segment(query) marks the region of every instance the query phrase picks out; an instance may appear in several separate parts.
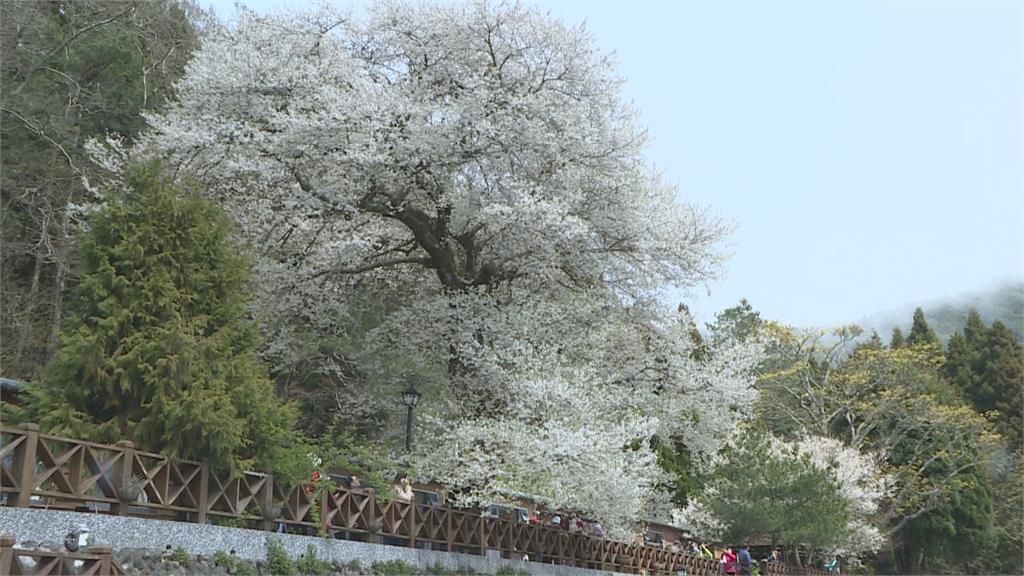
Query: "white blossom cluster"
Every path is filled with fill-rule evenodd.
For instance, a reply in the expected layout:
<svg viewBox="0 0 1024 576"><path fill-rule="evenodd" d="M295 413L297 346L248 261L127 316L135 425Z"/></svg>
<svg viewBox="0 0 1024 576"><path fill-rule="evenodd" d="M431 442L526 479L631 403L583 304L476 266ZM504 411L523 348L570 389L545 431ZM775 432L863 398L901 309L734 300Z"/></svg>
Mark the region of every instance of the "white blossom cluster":
<svg viewBox="0 0 1024 576"><path fill-rule="evenodd" d="M660 475L647 441L654 435L677 435L696 454L712 454L725 443L754 397L751 372L761 357L760 346L719 337L697 355L689 316L671 313L658 300L666 287L690 288L715 277L723 258L717 246L728 229L700 207L684 205L641 158L646 136L621 98L611 59L597 52L584 29L567 27L531 8L501 4L410 4L387 1L376 4L367 18L355 18L326 7L305 15L261 16L243 10L234 26L210 30L176 89L179 100L148 120L152 128L127 152L136 160L162 158L178 178L222 202L257 255L258 313L269 339L266 354L279 374L318 357L320 370L358 389L360 375L383 374L397 362L436 377L421 407L431 425L422 441L417 471L452 484L463 502L481 502L510 490L547 496L554 505L576 508L622 530L637 518ZM359 340L359 354L345 358L323 351L323 342ZM354 389L351 396L365 406L354 418L381 408L370 392ZM362 320L372 307L374 322L364 330Z"/></svg>
<svg viewBox="0 0 1024 576"><path fill-rule="evenodd" d="M621 535L658 500L654 490L662 475L648 441L653 435L681 437L695 453L710 456L726 443L743 415L734 409L752 400L749 373L761 357L757 346L731 344L731 349L711 351L711 361L697 362L690 359L691 347L685 315L665 329L637 323L631 330L622 328L630 319L612 316L594 320L590 332L573 337L552 329L552 334L562 334L547 344L524 336L511 338L508 346L478 350L476 368L499 384L481 392L500 409L488 412L486 416L451 418L449 414L470 411L466 403L433 421L433 442L420 464L450 485L475 487L462 494L464 504L476 504L504 491L538 494L561 506L599 519L614 533ZM587 301L577 300L576 311L587 309ZM665 362L650 362L651 354ZM540 317L531 326L544 326ZM729 354L731 363L719 360Z"/></svg>
<svg viewBox="0 0 1024 576"><path fill-rule="evenodd" d="M880 504L886 497L891 496L892 486L891 480L882 470L882 457L876 454L861 452L833 438L817 436L807 436L795 443L798 453L808 456L814 466L827 472L847 502L850 516L847 536L837 546L835 552L853 560L865 552L878 551L886 540L875 524Z"/></svg>

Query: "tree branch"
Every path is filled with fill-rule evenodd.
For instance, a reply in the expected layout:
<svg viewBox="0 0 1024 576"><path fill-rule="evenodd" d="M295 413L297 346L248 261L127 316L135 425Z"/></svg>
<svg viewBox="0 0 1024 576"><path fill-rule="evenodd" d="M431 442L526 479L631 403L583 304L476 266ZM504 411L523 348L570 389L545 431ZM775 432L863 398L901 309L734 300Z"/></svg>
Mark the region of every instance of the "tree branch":
<svg viewBox="0 0 1024 576"><path fill-rule="evenodd" d="M22 82L14 92L16 94L21 91L35 73L43 67L50 59L68 46L81 35L103 25L110 23L135 10L135 5L133 1L127 9L115 15L108 19L98 22L92 24L75 33L64 42L55 48L45 56L27 72Z"/></svg>
<svg viewBox="0 0 1024 576"><path fill-rule="evenodd" d="M45 132L23 116L11 109L7 108L0 108L3 112L7 112L18 119L27 127L41 137L59 149L61 153L65 156L70 166L75 173L81 174L80 170L76 167L70 155L64 147L49 136Z"/></svg>
<svg viewBox="0 0 1024 576"><path fill-rule="evenodd" d="M424 257L401 257L367 264L351 268L334 268L317 272L309 277L309 279L315 279L328 274L358 274L380 268L401 264L419 264L429 268L434 268L433 264L430 258Z"/></svg>

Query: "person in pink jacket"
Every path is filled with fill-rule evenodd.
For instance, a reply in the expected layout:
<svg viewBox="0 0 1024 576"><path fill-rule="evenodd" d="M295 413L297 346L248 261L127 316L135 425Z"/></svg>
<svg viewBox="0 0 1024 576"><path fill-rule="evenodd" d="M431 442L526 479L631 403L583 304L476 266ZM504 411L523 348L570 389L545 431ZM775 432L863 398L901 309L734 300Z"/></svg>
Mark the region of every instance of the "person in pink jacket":
<svg viewBox="0 0 1024 576"><path fill-rule="evenodd" d="M737 556L732 546L727 546L726 551L722 553L721 560L722 570L724 574L730 575L735 575L737 571Z"/></svg>

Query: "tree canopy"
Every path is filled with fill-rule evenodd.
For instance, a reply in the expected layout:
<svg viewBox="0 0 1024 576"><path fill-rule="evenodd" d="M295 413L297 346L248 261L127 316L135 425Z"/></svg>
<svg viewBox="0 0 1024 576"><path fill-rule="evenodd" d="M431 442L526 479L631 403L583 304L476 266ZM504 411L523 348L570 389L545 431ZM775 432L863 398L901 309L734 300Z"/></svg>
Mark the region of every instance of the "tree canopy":
<svg viewBox="0 0 1024 576"><path fill-rule="evenodd" d="M99 198L98 190L88 190L87 181L97 173L86 152L88 139L111 134L132 140L146 124L141 112L160 109L173 94L173 82L180 76L193 48L197 45L202 16L192 0L149 0L140 3L115 0L76 0L72 2L46 2L31 0L11 0L0 3L0 84L2 91L0 154L0 223L2 266L0 277L0 300L5 316L0 331L4 344L0 352L5 376L32 379L48 361L58 346L57 336L74 280L72 257L85 216Z"/></svg>
<svg viewBox="0 0 1024 576"><path fill-rule="evenodd" d="M770 536L773 544L808 545L812 550L833 549L847 536L852 504L843 494L840 484L828 471L834 462L816 463L808 452L802 450L796 445L782 442L761 430L750 428L730 447L724 451L724 456L712 469L703 493L686 508L677 512L678 520L703 533L705 537L732 544L744 542L752 536Z"/></svg>
<svg viewBox="0 0 1024 576"><path fill-rule="evenodd" d="M410 5L385 1L358 19L326 8L305 15L264 17L243 10L234 26L210 31L177 87L179 99L163 113L147 116L153 128L127 151L132 159L159 157L225 206L254 250L262 284L258 312L269 333L267 353L276 374L299 374L299 380L377 382L384 388L396 379L416 378L426 393L418 470L464 488L457 493L465 504L498 497L509 490L536 493L562 505L592 512L611 526L628 527L662 475L650 447L652 437L676 438L694 454L708 456L723 444L738 420L739 408L752 397L750 368L758 361L759 343L719 337L701 356L693 354L693 321L657 299L666 287L690 288L717 275L726 227L703 208L682 204L641 157L646 136L619 95L620 79L583 29L567 27L534 9L513 5ZM375 411L354 401L366 387L337 385L337 414ZM618 497L564 487L567 477L588 486L615 485ZM311 339L352 344L328 355L308 347ZM119 156L100 156L105 165L116 166Z"/></svg>
<svg viewBox="0 0 1024 576"><path fill-rule="evenodd" d="M230 226L216 206L194 194L180 194L155 165L130 170L126 187L90 220L90 228L81 241L78 256L80 277L61 336L62 347L39 381L30 388L28 402L15 414L19 419L35 421L51 433L111 443L122 439L133 440L138 447L180 457L205 460L234 470L269 465L288 444L296 412L277 397L257 353L261 341L254 324L246 318L248 263L229 236Z"/></svg>

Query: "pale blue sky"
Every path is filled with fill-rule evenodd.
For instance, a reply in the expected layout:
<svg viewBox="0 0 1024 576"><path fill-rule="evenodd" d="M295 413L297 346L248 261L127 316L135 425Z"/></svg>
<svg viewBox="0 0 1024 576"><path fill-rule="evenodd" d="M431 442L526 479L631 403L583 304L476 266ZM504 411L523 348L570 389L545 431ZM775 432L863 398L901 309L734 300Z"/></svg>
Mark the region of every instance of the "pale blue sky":
<svg viewBox="0 0 1024 576"><path fill-rule="evenodd" d="M717 214L736 223L724 278L687 298L702 321L745 297L766 317L798 325L826 325L854 321L875 312L954 295L1024 275L1024 5L1020 2L537 2L554 16L572 24L585 21L600 48L617 54L619 72L627 81L625 97L634 102L654 138L647 157L680 189L680 199L710 205ZM241 0L253 9L302 9L303 2L283 0ZM232 0L199 0L227 19L234 12Z"/></svg>

